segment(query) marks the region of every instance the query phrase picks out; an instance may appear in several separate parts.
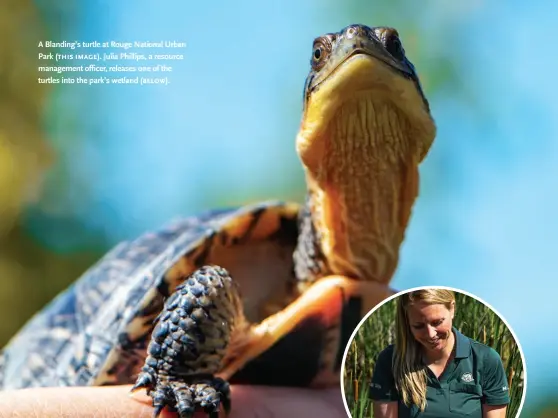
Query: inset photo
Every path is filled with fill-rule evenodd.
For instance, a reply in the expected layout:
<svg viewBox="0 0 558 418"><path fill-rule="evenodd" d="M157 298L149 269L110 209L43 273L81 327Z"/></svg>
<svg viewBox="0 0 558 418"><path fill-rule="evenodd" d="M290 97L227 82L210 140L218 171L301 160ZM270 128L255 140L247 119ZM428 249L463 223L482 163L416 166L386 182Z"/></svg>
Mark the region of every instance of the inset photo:
<svg viewBox="0 0 558 418"><path fill-rule="evenodd" d="M525 396L527 380L524 357L520 344L506 321L485 302L466 292L445 287L421 287L398 293L380 304L365 316L351 337L343 357L341 382L345 407L351 418L459 418L514 418L519 416Z"/></svg>

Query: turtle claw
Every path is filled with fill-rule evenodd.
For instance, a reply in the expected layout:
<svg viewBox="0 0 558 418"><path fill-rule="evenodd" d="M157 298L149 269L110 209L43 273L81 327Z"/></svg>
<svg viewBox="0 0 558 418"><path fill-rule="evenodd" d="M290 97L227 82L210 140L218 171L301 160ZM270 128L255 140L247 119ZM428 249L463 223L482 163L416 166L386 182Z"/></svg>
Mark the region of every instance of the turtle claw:
<svg viewBox="0 0 558 418"><path fill-rule="evenodd" d="M220 378L212 378L210 382L205 382L192 385L193 392L195 395L194 400L194 404L202 408L209 416L209 418L218 418L220 406L221 404L227 416L231 409L230 388L228 383Z"/></svg>
<svg viewBox="0 0 558 418"><path fill-rule="evenodd" d="M153 376L148 373L144 372L142 373L141 373L133 387L132 387L130 392L133 393L137 391L142 389L146 389L147 391L148 396L153 386Z"/></svg>
<svg viewBox="0 0 558 418"><path fill-rule="evenodd" d="M154 411L152 417L154 418L158 418L164 408L164 406L163 404L159 404L161 405L154 406Z"/></svg>
<svg viewBox="0 0 558 418"><path fill-rule="evenodd" d="M218 418L221 404L227 416L231 408L230 389L229 384L221 378L211 377L188 378L189 384L182 381L166 379L158 381L156 385L152 385L150 380L147 384L143 384L145 373L139 376L138 380L132 389L133 391L145 388L153 400L152 404L154 408L153 418L158 418L164 408L169 407L171 411L176 411L180 418L193 418L195 411L203 411L207 414L209 418Z"/></svg>

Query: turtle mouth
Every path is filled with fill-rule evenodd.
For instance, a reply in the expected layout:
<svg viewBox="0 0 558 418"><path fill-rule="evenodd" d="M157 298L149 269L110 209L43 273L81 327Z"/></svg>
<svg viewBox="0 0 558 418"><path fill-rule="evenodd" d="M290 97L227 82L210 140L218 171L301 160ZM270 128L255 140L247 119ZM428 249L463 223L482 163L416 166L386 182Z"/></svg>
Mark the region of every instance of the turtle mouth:
<svg viewBox="0 0 558 418"><path fill-rule="evenodd" d="M358 59L373 59L381 61L383 63L393 71L397 73L404 78L411 79L415 77L413 71L408 67L393 58L389 53L385 52L383 48L377 49L371 49L360 47L355 49L342 60L326 74L323 77L320 81L310 88L310 94L321 87L320 86L329 80L332 75L333 75L341 68L345 65L349 64L351 60Z"/></svg>

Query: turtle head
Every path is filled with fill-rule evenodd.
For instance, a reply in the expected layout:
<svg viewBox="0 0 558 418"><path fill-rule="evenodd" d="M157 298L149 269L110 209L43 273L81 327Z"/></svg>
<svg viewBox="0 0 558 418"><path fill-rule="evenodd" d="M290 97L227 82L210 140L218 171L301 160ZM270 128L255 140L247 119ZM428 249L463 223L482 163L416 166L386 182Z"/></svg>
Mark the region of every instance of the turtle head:
<svg viewBox="0 0 558 418"><path fill-rule="evenodd" d="M424 158L435 136L436 128L414 66L407 57L398 33L395 29L386 27L371 28L364 25L351 25L336 33L326 34L315 39L312 46L311 67L304 86L304 111L300 130L297 139L297 150L304 164L312 170L319 170L327 156L327 136L335 119L344 118L346 127L354 129L348 131L343 139L347 143L353 141L362 141L367 134L364 130L376 130L387 133L387 118L393 119L409 138L419 160ZM385 135L385 145L389 146L389 135Z"/></svg>
<svg viewBox="0 0 558 418"><path fill-rule="evenodd" d="M330 33L314 39L311 60L311 68L304 87L304 111L296 142L297 151L305 167L309 193L308 205L313 227L316 232L314 240L332 273L385 282L389 281L397 265L399 250L418 190L418 165L424 159L435 137L436 127L413 64L407 58L397 31L386 27L371 28L363 25L351 25L336 33Z"/></svg>

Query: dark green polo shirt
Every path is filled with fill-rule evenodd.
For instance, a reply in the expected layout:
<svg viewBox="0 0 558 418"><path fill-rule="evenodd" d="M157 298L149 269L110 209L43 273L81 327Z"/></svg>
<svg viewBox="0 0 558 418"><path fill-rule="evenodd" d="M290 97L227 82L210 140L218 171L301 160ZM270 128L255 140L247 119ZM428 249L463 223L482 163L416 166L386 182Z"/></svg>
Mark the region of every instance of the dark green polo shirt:
<svg viewBox="0 0 558 418"><path fill-rule="evenodd" d="M509 404L509 392L506 376L500 356L494 349L468 338L453 328L455 339L455 355L438 379L427 367L427 405L425 411L420 413L417 406L408 407L403 403L395 386L392 370L392 362L394 346L390 345L379 354L374 370L369 395L372 400L379 401L395 401L399 403L398 418L455 418L467 416L469 418L482 418L482 411L481 404L496 405Z"/></svg>

